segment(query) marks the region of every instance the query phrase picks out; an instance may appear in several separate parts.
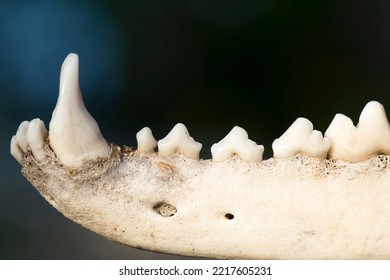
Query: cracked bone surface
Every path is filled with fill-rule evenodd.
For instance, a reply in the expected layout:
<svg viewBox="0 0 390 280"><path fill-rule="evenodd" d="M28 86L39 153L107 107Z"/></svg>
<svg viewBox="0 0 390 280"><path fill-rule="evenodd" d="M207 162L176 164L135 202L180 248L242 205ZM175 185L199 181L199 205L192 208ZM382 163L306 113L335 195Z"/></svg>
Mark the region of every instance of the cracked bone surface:
<svg viewBox="0 0 390 280"><path fill-rule="evenodd" d="M60 96L51 123L48 137L43 122L37 119L22 123L11 141L10 152L22 166L22 173L48 202L70 219L107 238L130 246L166 253L214 258L297 259L390 259L390 155L378 154L386 152L388 124L380 103L369 103L363 111L358 128L354 128L345 116L335 120L327 131L334 147L330 151L331 160L298 153L288 158L273 158L261 161L262 147L249 140L244 129L234 128L230 134L214 147L213 160L196 159L200 148L181 125L164 140L159 140L159 152L154 151L156 143L150 131L145 129L137 138L141 149L122 149L115 145L108 146L84 106L76 84L77 57L72 55L65 61L63 69L74 83L64 86L62 76ZM297 143L291 131L281 138L292 147ZM346 145L351 148L345 153L354 155L351 163L338 150ZM79 133L81 128L73 121L74 115L82 119L81 127L88 133L84 136ZM303 126L302 137L307 137L313 127ZM189 153L183 148L181 140L189 141ZM360 136L369 143L361 143ZM62 141L55 134L63 135ZM367 153L367 146L374 147ZM71 157L64 157L68 151ZM254 147L254 156L250 151Z"/></svg>

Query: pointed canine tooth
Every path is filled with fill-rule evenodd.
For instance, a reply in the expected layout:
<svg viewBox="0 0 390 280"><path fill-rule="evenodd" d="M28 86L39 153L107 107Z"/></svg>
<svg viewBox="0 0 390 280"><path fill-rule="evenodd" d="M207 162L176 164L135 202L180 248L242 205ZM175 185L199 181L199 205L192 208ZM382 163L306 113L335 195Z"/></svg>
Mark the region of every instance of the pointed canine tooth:
<svg viewBox="0 0 390 280"><path fill-rule="evenodd" d="M263 145L258 145L253 141L249 139L247 132L243 129L237 126L235 126L229 133L228 135L219 142L213 145L211 148L212 157L213 161L223 161L229 158L234 155L238 155L241 159L252 162L258 162L262 161L262 157L264 149Z"/></svg>
<svg viewBox="0 0 390 280"><path fill-rule="evenodd" d="M65 165L71 167L80 167L84 161L90 160L94 160L100 157L106 157L110 151L110 147L101 134L98 125L94 119L86 109L81 94L79 87L78 72L78 56L75 54L69 54L62 65L60 80L60 90L59 97L50 122L49 139L51 147L61 162Z"/></svg>
<svg viewBox="0 0 390 280"><path fill-rule="evenodd" d="M29 123L28 121L23 121L19 126L16 135L16 140L21 150L25 153L27 152L29 147L28 144L26 136Z"/></svg>
<svg viewBox="0 0 390 280"><path fill-rule="evenodd" d="M357 162L365 160L378 153L390 154L390 128L385 111L382 105L375 101L371 101L363 109L359 119L359 124L355 127L351 119L341 114L337 114L324 134L331 139L331 147L328 154L328 158L335 158L353 162Z"/></svg>
<svg viewBox="0 0 390 280"><path fill-rule="evenodd" d="M10 152L13 157L20 163L18 164L22 164L23 154L17 140L17 139L15 135L11 138L10 148Z"/></svg>
<svg viewBox="0 0 390 280"><path fill-rule="evenodd" d="M323 137L321 132L313 129L313 125L308 119L302 118L298 118L286 131L281 137L277 139L273 142L272 146L274 153L274 158L287 158L295 155L296 153L301 152L309 156L319 158L326 158L331 142L327 137Z"/></svg>
<svg viewBox="0 0 390 280"><path fill-rule="evenodd" d="M146 152L154 152L156 147L157 147L157 142L154 137L150 128L149 127L145 127L136 134L137 144L137 149Z"/></svg>
<svg viewBox="0 0 390 280"><path fill-rule="evenodd" d="M44 145L44 142L47 135L47 131L45 126L43 122L39 119L35 119L31 121L27 130L27 134L26 135L27 141L35 159L39 161L41 161L45 158L45 154L43 149Z"/></svg>
<svg viewBox="0 0 390 280"><path fill-rule="evenodd" d="M199 153L202 147L202 144L197 142L190 136L186 127L182 124L178 123L169 133L166 137L158 141L158 152L160 155L167 156L173 155L174 153L179 152L190 158L195 159L199 159Z"/></svg>

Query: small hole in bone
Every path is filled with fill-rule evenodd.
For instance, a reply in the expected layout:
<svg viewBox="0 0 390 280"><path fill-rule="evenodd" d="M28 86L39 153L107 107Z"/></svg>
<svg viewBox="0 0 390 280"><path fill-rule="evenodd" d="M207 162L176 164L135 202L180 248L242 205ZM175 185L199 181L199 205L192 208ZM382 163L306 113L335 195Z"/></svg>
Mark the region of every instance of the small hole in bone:
<svg viewBox="0 0 390 280"><path fill-rule="evenodd" d="M225 216L226 219L230 220L234 219L234 215L230 213L226 213Z"/></svg>
<svg viewBox="0 0 390 280"><path fill-rule="evenodd" d="M175 215L177 211L177 208L174 206L170 204L163 202L159 202L161 203L156 204L153 208L157 213L164 217L171 217Z"/></svg>

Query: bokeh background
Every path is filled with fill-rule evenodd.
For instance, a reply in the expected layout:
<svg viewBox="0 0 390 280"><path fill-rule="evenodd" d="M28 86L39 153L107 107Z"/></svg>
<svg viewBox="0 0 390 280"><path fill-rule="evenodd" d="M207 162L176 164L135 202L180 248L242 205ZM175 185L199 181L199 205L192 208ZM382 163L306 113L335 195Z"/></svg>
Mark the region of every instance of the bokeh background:
<svg viewBox="0 0 390 280"><path fill-rule="evenodd" d="M65 218L47 203L20 173L20 167L9 153L9 141L22 121L40 117L48 126L58 93L60 67L67 53L74 52L80 55L80 82L86 106L98 122L105 139L119 145L136 146L135 133L145 126L149 126L158 140L164 137L176 123L183 122L197 141L203 143L202 158L210 158L210 145L221 140L236 124L246 129L251 139L265 146L264 159L272 156L271 142L281 135L297 117L306 117L312 121L316 129L324 132L336 113L343 113L357 121L361 110L369 100L378 100L390 111L390 2L385 0L364 1L358 0L328 0L324 1L290 0L185 0L157 1L147 0L53 1L1 0L0 8L0 259L137 259L182 258L178 256L158 254L133 249L114 243L86 230Z"/></svg>

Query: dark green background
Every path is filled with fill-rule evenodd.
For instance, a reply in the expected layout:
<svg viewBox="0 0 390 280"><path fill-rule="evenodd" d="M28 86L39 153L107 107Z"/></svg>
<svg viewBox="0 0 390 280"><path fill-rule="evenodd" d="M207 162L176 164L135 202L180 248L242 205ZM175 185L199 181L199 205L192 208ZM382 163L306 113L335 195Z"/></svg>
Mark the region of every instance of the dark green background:
<svg viewBox="0 0 390 280"><path fill-rule="evenodd" d="M110 142L135 146L135 133L145 126L149 126L158 140L164 137L177 122L185 123L194 139L203 144L202 158L210 158L210 145L221 140L236 124L246 129L251 139L265 146L265 158L272 156L271 142L281 135L297 117L306 117L312 121L316 129L324 132L336 113L343 113L357 121L361 110L368 101L375 99L390 109L390 16L390 1L346 1L278 0L210 1L206 0L154 1L147 0L129 1L0 1L0 259L118 259L179 258L130 249L106 240L84 229L65 218L48 204L21 175L19 166L9 153L9 142L20 122L38 117L45 121L47 128L57 99L59 71L62 61L70 51L80 54L80 82L86 105L99 124L103 135Z"/></svg>

